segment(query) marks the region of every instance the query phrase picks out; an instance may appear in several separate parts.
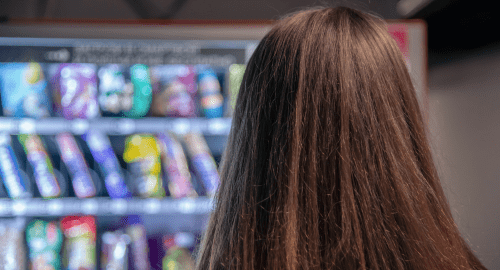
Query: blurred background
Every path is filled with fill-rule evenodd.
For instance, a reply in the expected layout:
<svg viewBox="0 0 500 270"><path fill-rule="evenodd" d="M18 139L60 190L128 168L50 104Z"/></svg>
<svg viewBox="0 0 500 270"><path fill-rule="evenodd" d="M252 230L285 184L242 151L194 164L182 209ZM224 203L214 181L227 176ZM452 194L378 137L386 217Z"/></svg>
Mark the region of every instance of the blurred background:
<svg viewBox="0 0 500 270"><path fill-rule="evenodd" d="M290 12L319 5L345 5L375 13L392 23L416 23L424 31L417 34L417 53L412 63L412 71L421 66L422 73L417 74L416 84L421 91L421 99L427 117L435 155L443 185L459 228L477 255L488 269L500 269L500 75L500 35L498 29L500 18L495 12L494 1L448 0L375 0L353 1L255 0L211 1L191 0L71 0L0 0L0 37L38 37L165 40L174 39L195 39L186 28L161 31L161 27L177 22L197 28L194 34L205 40L215 37L226 40L258 40L273 21ZM128 212L121 203L103 201L98 203L109 203L114 212L97 221L97 231L114 230L107 238L110 248L116 250L122 236L112 224L126 223L124 231L145 229L147 233L158 234L156 240L148 237L150 252L154 252L155 244L166 251L156 257L155 266L165 269L173 255L182 257L184 253L176 253L175 246L192 248L203 225L185 225L193 222L204 223L208 212L205 201L187 201L176 211L160 214L159 208L178 201L148 200L127 207L143 207L157 214L123 219ZM206 122L201 118L196 118L198 122L173 122L172 127L182 134L188 124L200 128L216 164L225 144L223 129L231 115L226 112L219 122ZM28 216L29 210L22 211L23 207L32 207L28 204L20 204L5 198L0 206L0 212L4 217ZM71 201L64 201L64 206L53 204L53 212L30 215L41 221L48 222L71 211L65 208ZM254 44L250 42L227 45L205 45L214 50L243 50L246 54L240 62L244 63ZM1 130L8 130L13 123L23 130L30 130L29 122L16 122L4 114ZM217 77L221 88L229 87L230 80L221 69L211 68L212 75ZM128 136L111 137L114 152L123 153ZM50 153L54 147L54 165L59 155L56 144L51 147L50 138L42 140ZM91 214L100 213L92 200L83 212ZM204 25L231 25L223 34L214 27L202 29ZM12 148L24 156L22 145L16 146L14 135L7 133L13 141ZM85 130L89 122L72 122L73 127ZM166 220L175 220L166 232L159 232ZM129 168L121 154L117 154L122 168ZM9 220L5 228L15 228L17 220ZM6 62L4 46L0 53L1 62ZM91 154L86 154L87 163L96 162ZM77 143L85 154L85 143L78 139ZM75 224L87 224L85 220L74 218ZM120 122L136 126L145 122ZM144 119L155 125L155 118ZM99 248L106 241L97 239ZM112 25L129 25L113 29ZM203 72L197 69L198 80ZM189 161L190 171L196 174L191 167L193 162ZM233 31L239 27L243 28L239 33ZM181 139L184 149L189 146ZM205 129L214 134L207 136ZM51 223L40 223L40 224L48 227ZM40 25L30 29L30 25ZM142 140L150 139L143 135Z"/></svg>

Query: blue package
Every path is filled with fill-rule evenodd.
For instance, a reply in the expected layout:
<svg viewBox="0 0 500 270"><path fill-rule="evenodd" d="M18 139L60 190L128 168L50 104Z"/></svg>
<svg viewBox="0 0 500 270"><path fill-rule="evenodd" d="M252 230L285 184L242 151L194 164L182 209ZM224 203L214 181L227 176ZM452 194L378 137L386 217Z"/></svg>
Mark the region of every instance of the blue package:
<svg viewBox="0 0 500 270"><path fill-rule="evenodd" d="M200 101L204 116L208 118L213 118L222 117L223 113L223 98L221 94L221 87L216 74L212 69L207 68L198 73L198 91L200 95Z"/></svg>
<svg viewBox="0 0 500 270"><path fill-rule="evenodd" d="M109 195L113 198L124 198L131 197L131 193L125 184L125 180L118 160L112 148L108 137L101 133L97 132L90 132L82 136L87 143L94 159L99 165L103 173L105 185Z"/></svg>
<svg viewBox="0 0 500 270"><path fill-rule="evenodd" d="M10 143L10 137L5 134L0 134L0 175L10 198L16 199L27 198L32 197L26 186L20 173L19 162L18 164L17 158Z"/></svg>
<svg viewBox="0 0 500 270"><path fill-rule="evenodd" d="M36 118L49 117L52 106L50 96L47 92L47 84L42 67L39 63L8 63L0 64L0 83L3 111L4 115L18 117L32 117Z"/></svg>

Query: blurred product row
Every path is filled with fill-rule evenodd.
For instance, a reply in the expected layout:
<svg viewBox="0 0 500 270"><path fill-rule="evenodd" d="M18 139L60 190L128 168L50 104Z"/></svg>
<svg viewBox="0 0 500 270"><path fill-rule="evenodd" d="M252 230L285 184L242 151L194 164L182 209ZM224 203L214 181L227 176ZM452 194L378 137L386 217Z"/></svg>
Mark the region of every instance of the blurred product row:
<svg viewBox="0 0 500 270"><path fill-rule="evenodd" d="M141 64L128 65L112 64L103 65L72 63L55 64L31 62L32 63L0 63L0 86L3 111L3 116L41 118L55 116L63 117L67 119L91 119L101 116L136 118L147 116L190 117L202 117L213 118L230 116L245 69L244 65L234 64L228 68L219 68L206 65L172 65L148 66Z"/></svg>
<svg viewBox="0 0 500 270"><path fill-rule="evenodd" d="M194 259L192 254L198 243L199 236L188 232L178 232L174 234L154 235L149 235L139 216L129 216L123 217L114 226L108 227L99 226L94 216L67 216L56 220L34 219L27 223L26 219L19 218L13 219L0 219L0 239L2 243L0 247L0 270L54 270L58 269L77 270L109 269L116 270L145 270L154 269L175 270L194 269Z"/></svg>
<svg viewBox="0 0 500 270"><path fill-rule="evenodd" d="M112 144L109 137L99 132L91 131L81 136L75 136L69 133L61 133L54 136L43 136L32 134L8 135L0 135L0 176L3 183L0 192L5 197L20 199L39 197L46 199L62 197L70 197L85 198L107 196L114 198L128 198L132 197L149 198L161 198L167 196L174 198L205 196L213 196L219 184L219 176L216 163L203 135L196 133L189 133L179 136L170 132L151 134L136 134L115 139Z"/></svg>

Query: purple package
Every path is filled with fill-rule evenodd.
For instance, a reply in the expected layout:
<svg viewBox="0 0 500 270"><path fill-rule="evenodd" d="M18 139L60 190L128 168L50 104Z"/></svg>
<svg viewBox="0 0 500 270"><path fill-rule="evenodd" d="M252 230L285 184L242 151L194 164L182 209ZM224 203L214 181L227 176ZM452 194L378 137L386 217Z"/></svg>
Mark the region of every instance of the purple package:
<svg viewBox="0 0 500 270"><path fill-rule="evenodd" d="M131 194L125 183L125 180L118 160L111 146L109 138L101 133L92 131L82 136L87 143L94 159L99 165L103 173L105 185L109 195L113 198L126 198L131 197Z"/></svg>
<svg viewBox="0 0 500 270"><path fill-rule="evenodd" d="M193 66L181 65L165 65L163 66L157 66L151 69L151 75L153 87L153 102L151 108L151 114L158 116L183 117L195 117L197 114L197 110L195 101L197 89L195 77L195 71Z"/></svg>
<svg viewBox="0 0 500 270"><path fill-rule="evenodd" d="M97 117L99 114L99 109L97 99L97 89L96 66L92 64L62 64L51 66L51 83L54 90L54 98L55 112L67 119L81 118L86 119Z"/></svg>

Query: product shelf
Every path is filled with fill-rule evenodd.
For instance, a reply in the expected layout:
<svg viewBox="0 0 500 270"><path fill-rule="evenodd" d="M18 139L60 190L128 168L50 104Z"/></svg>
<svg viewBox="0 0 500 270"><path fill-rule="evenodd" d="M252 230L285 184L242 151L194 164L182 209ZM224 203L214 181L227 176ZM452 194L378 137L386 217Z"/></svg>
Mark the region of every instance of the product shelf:
<svg viewBox="0 0 500 270"><path fill-rule="evenodd" d="M170 198L157 199L155 198L139 198L117 199L100 197L94 198L81 199L75 198L57 198L48 200L39 198L16 200L2 198L0 201L0 217L33 217L56 216L82 215L105 216L144 215L184 215L188 216L199 215L208 215L212 210L212 198L206 197L176 199Z"/></svg>
<svg viewBox="0 0 500 270"><path fill-rule="evenodd" d="M97 131L110 135L126 135L136 133L155 133L168 131L172 131L178 134L185 134L189 132L199 132L205 135L224 136L229 133L231 125L231 118L214 118L210 119L204 118L141 118L137 119L104 117L91 120L81 119L68 120L60 117L54 117L41 119L0 117L0 133L15 134L26 134L53 135L65 132L69 132L78 135L83 134L90 130Z"/></svg>

